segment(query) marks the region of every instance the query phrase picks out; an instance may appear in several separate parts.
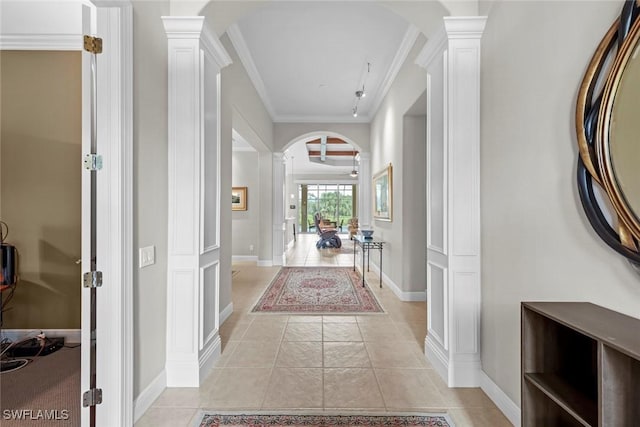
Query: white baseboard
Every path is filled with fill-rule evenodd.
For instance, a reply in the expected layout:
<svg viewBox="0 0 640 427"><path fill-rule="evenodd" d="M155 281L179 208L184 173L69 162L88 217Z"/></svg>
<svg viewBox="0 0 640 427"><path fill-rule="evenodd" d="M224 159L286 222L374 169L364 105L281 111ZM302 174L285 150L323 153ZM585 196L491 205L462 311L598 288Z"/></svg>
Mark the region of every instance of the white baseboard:
<svg viewBox="0 0 640 427"><path fill-rule="evenodd" d="M224 323L233 312L233 302L230 302L220 313L219 317L220 319L220 325L224 324Z"/></svg>
<svg viewBox="0 0 640 427"><path fill-rule="evenodd" d="M257 262L257 266L260 267L271 267L274 265L272 260L258 260Z"/></svg>
<svg viewBox="0 0 640 427"><path fill-rule="evenodd" d="M426 301L426 291L402 291L399 286L392 281L383 271L382 276L383 286L387 285L401 301L410 302L422 302ZM377 265L371 262L370 267L371 271L373 271L378 274L381 273Z"/></svg>
<svg viewBox="0 0 640 427"><path fill-rule="evenodd" d="M213 340L213 342L205 347L199 359L199 383L200 385L209 374L215 363L220 357L221 353L221 339L218 333Z"/></svg>
<svg viewBox="0 0 640 427"><path fill-rule="evenodd" d="M427 333L425 340L425 356L434 368L434 369L440 376L444 382L448 384L448 360L445 352L437 342Z"/></svg>
<svg viewBox="0 0 640 427"><path fill-rule="evenodd" d="M46 337L64 337L67 343L81 343L81 329L2 329L0 335L2 338L6 338L13 342L33 337L41 331L45 334Z"/></svg>
<svg viewBox="0 0 640 427"><path fill-rule="evenodd" d="M166 371L162 370L158 376L134 399L134 423L138 421L151 406L156 399L162 394L166 387Z"/></svg>
<svg viewBox="0 0 640 427"><path fill-rule="evenodd" d="M258 257L256 256L236 255L232 255L232 262L241 262L245 261L252 262L258 262Z"/></svg>
<svg viewBox="0 0 640 427"><path fill-rule="evenodd" d="M504 392L498 385L494 383L484 371L480 371L480 387L496 405L510 422L516 427L521 427L521 410Z"/></svg>
<svg viewBox="0 0 640 427"><path fill-rule="evenodd" d="M521 427L521 409L505 394L503 390L488 377L484 371L480 369L478 377L480 387L494 403L511 423L516 427ZM449 373L447 357L439 343L427 335L425 339L425 355L434 368L434 370L438 373L445 383L449 384Z"/></svg>

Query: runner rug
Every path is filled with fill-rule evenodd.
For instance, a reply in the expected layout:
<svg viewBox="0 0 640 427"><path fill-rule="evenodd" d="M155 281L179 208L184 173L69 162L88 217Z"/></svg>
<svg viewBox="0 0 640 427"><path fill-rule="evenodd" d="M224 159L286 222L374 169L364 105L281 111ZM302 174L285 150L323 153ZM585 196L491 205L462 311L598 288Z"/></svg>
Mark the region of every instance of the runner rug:
<svg viewBox="0 0 640 427"><path fill-rule="evenodd" d="M380 313L384 311L369 288L362 286L362 277L358 271L353 271L353 267L283 267L255 306L252 312L295 313Z"/></svg>
<svg viewBox="0 0 640 427"><path fill-rule="evenodd" d="M373 426L408 427L417 426L440 427L455 427L446 414L423 414L401 415L388 414L372 415L315 415L293 414L286 415L264 414L231 414L205 413L199 427L234 426L238 427L285 426L316 426L320 427L339 426Z"/></svg>

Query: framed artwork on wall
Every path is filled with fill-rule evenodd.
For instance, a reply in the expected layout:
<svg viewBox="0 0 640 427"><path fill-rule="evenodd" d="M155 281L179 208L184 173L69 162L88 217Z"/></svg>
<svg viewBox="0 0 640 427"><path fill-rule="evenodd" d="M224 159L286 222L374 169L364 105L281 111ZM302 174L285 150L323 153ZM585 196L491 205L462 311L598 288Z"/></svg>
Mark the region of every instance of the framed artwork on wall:
<svg viewBox="0 0 640 427"><path fill-rule="evenodd" d="M373 215L375 220L392 221L392 209L393 197L392 193L393 189L392 184L392 164L390 163L387 167L377 173L373 177L373 204L374 210Z"/></svg>
<svg viewBox="0 0 640 427"><path fill-rule="evenodd" d="M232 211L247 211L247 187L232 187Z"/></svg>

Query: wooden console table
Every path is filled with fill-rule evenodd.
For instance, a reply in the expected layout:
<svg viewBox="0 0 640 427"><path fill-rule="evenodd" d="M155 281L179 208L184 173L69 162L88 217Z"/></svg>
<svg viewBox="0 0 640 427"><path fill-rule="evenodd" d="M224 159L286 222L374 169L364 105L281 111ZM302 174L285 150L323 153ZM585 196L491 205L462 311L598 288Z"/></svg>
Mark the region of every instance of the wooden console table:
<svg viewBox="0 0 640 427"><path fill-rule="evenodd" d="M366 238L361 235L356 235L353 237L354 245L354 263L353 270L356 271L356 247L360 245L362 252L362 280L363 288L365 285L365 256L367 259L367 271L369 271L370 261L370 249L379 249L379 256L380 288L382 288L382 249L385 242L374 238Z"/></svg>

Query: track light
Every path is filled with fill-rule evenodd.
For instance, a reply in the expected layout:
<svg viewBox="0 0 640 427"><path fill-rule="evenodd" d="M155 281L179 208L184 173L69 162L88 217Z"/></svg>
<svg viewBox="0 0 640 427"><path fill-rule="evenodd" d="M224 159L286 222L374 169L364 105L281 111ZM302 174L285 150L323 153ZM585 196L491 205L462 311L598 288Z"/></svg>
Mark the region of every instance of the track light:
<svg viewBox="0 0 640 427"><path fill-rule="evenodd" d="M365 97L366 97L365 86L368 76L370 72L370 67L371 63L367 62L366 67L366 73L362 79L363 83L362 84L362 89L355 91L355 104L353 109L352 112L353 117L357 117L357 111L358 105L361 99Z"/></svg>

